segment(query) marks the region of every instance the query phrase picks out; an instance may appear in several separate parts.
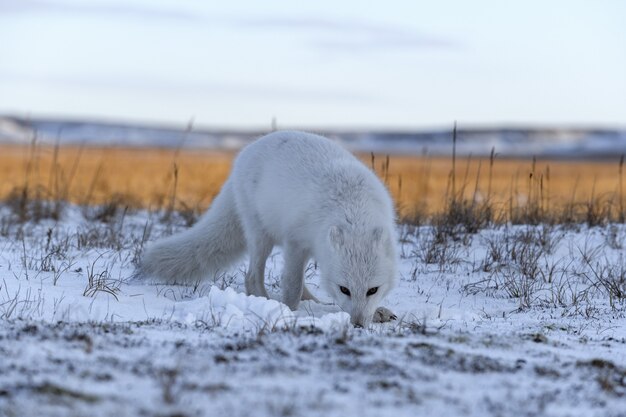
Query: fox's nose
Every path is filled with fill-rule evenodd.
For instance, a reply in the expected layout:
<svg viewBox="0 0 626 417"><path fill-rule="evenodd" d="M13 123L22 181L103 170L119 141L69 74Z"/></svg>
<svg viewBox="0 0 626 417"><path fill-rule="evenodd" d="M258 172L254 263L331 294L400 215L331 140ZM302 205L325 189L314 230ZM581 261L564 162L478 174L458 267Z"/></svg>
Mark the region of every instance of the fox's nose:
<svg viewBox="0 0 626 417"><path fill-rule="evenodd" d="M363 328L365 324L364 322L365 322L362 314L356 313L358 314L353 314L351 317L351 323L357 328Z"/></svg>

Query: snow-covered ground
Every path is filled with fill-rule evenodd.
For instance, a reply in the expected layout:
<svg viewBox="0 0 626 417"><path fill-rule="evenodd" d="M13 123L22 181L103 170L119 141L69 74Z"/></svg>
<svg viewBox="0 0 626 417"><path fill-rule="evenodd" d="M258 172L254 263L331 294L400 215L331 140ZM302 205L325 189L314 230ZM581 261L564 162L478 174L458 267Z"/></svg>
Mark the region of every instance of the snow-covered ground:
<svg viewBox="0 0 626 417"><path fill-rule="evenodd" d="M0 207L0 416L100 416L352 416L626 416L626 265L623 260L626 226L612 224L601 228L544 226L499 226L472 235L452 227L401 227L401 278L384 304L398 315L397 321L364 329L351 328L348 316L330 304L305 303L294 313L277 301L242 295L245 261L213 283L204 283L195 288L128 283L145 242L184 227L182 218L162 223L160 214L118 213L105 223L95 220L97 209L66 208L62 220L19 223L7 207ZM282 256L278 249L268 262L266 283L276 299ZM319 287L314 263L307 271L308 286L327 303Z"/></svg>

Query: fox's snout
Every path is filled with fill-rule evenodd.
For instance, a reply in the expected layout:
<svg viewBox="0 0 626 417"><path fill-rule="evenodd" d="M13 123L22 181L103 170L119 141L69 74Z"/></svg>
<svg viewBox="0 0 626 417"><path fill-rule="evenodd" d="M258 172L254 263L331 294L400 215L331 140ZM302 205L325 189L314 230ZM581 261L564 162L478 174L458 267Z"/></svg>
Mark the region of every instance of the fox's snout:
<svg viewBox="0 0 626 417"><path fill-rule="evenodd" d="M351 315L351 324L355 327L359 328L363 328L367 326L368 325L370 320L361 312L353 312Z"/></svg>

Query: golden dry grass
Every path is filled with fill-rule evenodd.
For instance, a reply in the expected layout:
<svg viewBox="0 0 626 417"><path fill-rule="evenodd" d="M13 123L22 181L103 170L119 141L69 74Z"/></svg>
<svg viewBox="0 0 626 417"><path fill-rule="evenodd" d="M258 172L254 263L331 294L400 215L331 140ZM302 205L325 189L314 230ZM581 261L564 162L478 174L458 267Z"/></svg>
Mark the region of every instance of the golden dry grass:
<svg viewBox="0 0 626 417"><path fill-rule="evenodd" d="M221 185L228 176L234 153L199 150L100 148L1 146L0 151L0 199L6 199L27 188L30 197L53 199L64 199L81 204L101 204L117 198L134 207L158 208L169 207L173 201L175 208L204 209L219 191ZM388 186L396 202L401 216L429 215L443 211L453 188L457 195L479 203L488 201L491 207L505 217L511 214L515 208L526 207L529 203L546 212L555 212L568 205L586 209L591 202L621 213L621 175L618 156L614 161L564 161L496 159L492 166L489 159L457 158L454 181L452 181L452 159L408 156L361 155L361 159L374 169Z"/></svg>

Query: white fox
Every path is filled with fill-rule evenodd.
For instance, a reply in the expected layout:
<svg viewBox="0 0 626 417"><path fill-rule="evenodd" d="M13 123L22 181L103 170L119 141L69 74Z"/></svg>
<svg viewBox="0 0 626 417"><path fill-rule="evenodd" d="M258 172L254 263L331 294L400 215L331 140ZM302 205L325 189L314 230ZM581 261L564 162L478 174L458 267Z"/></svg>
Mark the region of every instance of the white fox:
<svg viewBox="0 0 626 417"><path fill-rule="evenodd" d="M397 273L397 253L393 204L387 190L375 174L342 147L321 136L295 131L283 131L267 134L243 149L235 160L231 174L209 209L191 229L159 241L146 249L137 276L151 276L166 282L191 283L225 270L247 251L250 259L245 284L247 294L267 297L264 281L265 262L275 245L283 246L284 266L281 279L282 301L292 309L296 310L301 299L316 300L304 285L304 270L309 259L313 258L319 266L321 284L341 308L350 314L353 325L364 327L372 321L386 321L396 318L388 309L376 307L394 286Z"/></svg>

